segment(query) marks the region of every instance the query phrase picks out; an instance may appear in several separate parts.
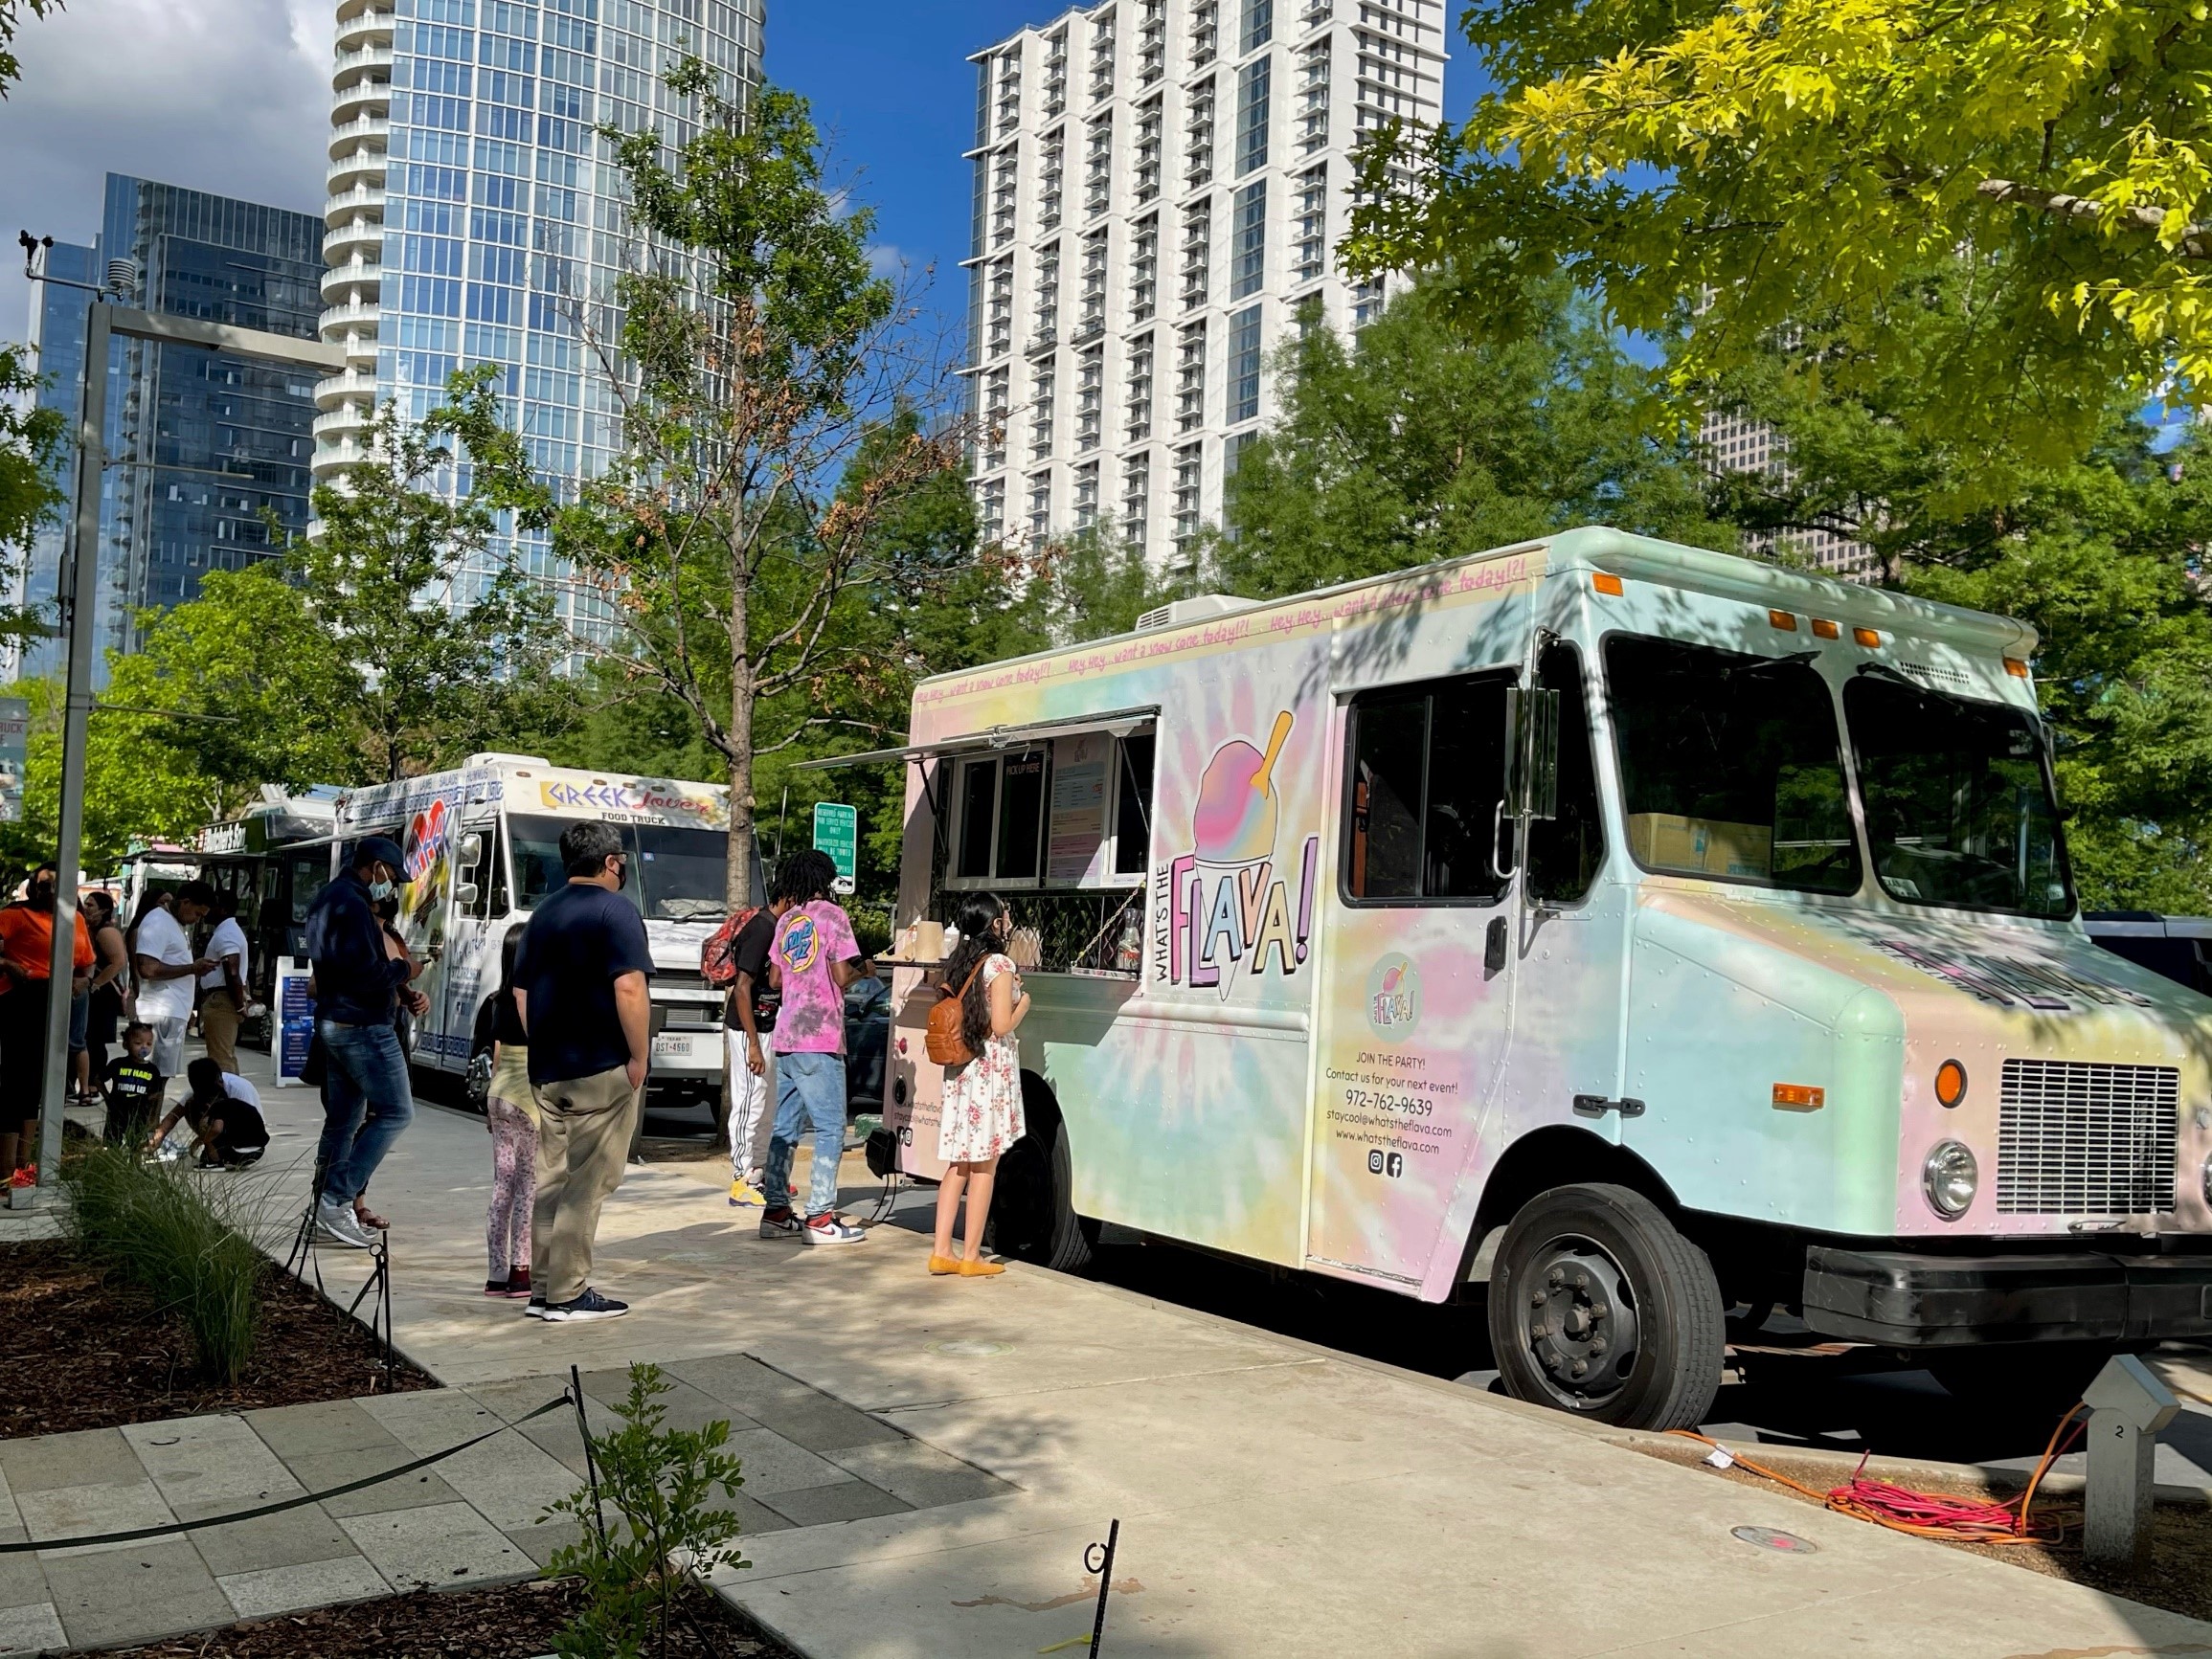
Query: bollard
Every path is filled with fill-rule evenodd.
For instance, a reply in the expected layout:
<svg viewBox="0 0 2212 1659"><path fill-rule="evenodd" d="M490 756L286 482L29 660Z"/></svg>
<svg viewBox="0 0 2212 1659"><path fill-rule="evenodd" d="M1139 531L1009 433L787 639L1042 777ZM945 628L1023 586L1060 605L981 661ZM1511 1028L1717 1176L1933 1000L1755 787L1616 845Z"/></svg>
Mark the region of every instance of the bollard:
<svg viewBox="0 0 2212 1659"><path fill-rule="evenodd" d="M2146 1564L2154 1488L2154 1467L2156 1434L2176 1418L2179 1403L2139 1358L2130 1354L2111 1357L2084 1393L2083 1401L2089 1408L2084 1548L2085 1558L2093 1563L2136 1567Z"/></svg>

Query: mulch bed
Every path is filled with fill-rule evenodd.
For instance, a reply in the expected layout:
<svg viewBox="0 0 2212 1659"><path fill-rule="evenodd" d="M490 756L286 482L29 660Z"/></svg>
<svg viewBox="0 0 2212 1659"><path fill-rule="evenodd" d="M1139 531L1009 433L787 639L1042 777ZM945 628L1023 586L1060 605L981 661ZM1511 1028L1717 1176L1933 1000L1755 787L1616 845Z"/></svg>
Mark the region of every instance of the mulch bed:
<svg viewBox="0 0 2212 1659"><path fill-rule="evenodd" d="M379 1345L365 1326L271 1267L262 1291L256 1352L244 1378L235 1386L214 1385L194 1375L192 1344L180 1319L157 1307L148 1292L105 1273L61 1240L0 1244L0 1367L11 1379L0 1401L0 1438L18 1438L181 1417L353 1398L387 1388ZM390 1383L402 1391L437 1387L434 1379L402 1360Z"/></svg>
<svg viewBox="0 0 2212 1659"><path fill-rule="evenodd" d="M216 1631L108 1652L108 1659L532 1659L551 1651L554 1635L574 1617L582 1597L576 1581L539 1581L481 1590L429 1591L235 1625ZM676 1620L666 1652L680 1659L799 1659L790 1648L767 1636L711 1592L695 1588L687 1595L688 1620Z"/></svg>
<svg viewBox="0 0 2212 1659"><path fill-rule="evenodd" d="M2212 1507L2160 1503L2153 1509L2150 1563L2138 1573L2088 1564L2082 1558L2078 1497L2067 1495L2037 1499L2033 1516L2066 1523L2069 1530L2057 1541L2011 1545L1926 1540L2081 1584L2164 1610L2202 1620L2212 1620ZM1814 1499L1738 1468L1710 1471L1735 1483L1751 1486L1813 1507ZM1916 1490L1965 1497L1987 1497L1990 1492L1970 1484L1914 1483Z"/></svg>

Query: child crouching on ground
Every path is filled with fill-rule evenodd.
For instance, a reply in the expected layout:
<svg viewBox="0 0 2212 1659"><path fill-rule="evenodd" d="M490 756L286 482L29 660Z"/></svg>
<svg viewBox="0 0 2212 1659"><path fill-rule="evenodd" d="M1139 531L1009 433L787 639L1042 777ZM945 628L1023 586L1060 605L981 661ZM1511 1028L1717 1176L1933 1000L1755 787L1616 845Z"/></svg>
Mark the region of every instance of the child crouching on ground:
<svg viewBox="0 0 2212 1659"><path fill-rule="evenodd" d="M188 1123L193 1135L191 1151L199 1154L201 1168L241 1168L260 1160L270 1141L256 1087L243 1077L223 1071L214 1060L202 1057L190 1062L186 1075L191 1089L182 1104L169 1110L151 1135L149 1145L156 1150L180 1118Z"/></svg>

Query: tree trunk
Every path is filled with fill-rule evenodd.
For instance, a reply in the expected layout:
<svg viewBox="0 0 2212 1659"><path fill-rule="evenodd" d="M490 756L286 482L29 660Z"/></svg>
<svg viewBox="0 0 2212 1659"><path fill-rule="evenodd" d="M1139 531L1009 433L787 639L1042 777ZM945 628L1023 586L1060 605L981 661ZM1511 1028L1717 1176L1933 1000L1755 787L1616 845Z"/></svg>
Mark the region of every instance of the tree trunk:
<svg viewBox="0 0 2212 1659"><path fill-rule="evenodd" d="M729 820L726 890L731 912L765 902L766 894L753 892L752 872L756 841L753 769L754 691L749 648L748 595L743 550L733 534L730 549L733 578L730 634L732 660L732 706L729 726Z"/></svg>

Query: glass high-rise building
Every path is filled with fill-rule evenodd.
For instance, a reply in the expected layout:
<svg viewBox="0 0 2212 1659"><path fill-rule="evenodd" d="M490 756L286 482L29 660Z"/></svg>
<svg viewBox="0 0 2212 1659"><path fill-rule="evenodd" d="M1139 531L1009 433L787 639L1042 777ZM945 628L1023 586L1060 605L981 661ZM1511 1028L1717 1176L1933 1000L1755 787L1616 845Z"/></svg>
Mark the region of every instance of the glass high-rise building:
<svg viewBox="0 0 2212 1659"><path fill-rule="evenodd" d="M96 680L105 682L105 653L138 647L141 613L192 600L209 570L235 570L272 555L282 536L304 529L308 520L314 381L309 370L205 347L116 337L110 344L98 581ZM322 222L314 215L118 174L108 174L99 238L92 247L57 244L49 252L49 274L78 281L106 281L124 304L312 340L318 328ZM34 325L40 373L53 376L40 397L77 419L88 294L42 283L34 288ZM28 600L52 604L65 534L58 525L43 532L29 573ZM14 665L26 677L60 673L63 642L56 639L34 642ZM74 475L74 441L61 461L64 489Z"/></svg>
<svg viewBox="0 0 2212 1659"><path fill-rule="evenodd" d="M372 407L389 399L413 420L433 409L456 368L487 362L501 366L500 389L539 475L561 484L597 475L618 442L616 398L576 325L577 305L606 298L630 248L619 175L596 125L660 129L680 141L692 115L660 78L687 52L721 71L732 102L758 82L764 0L338 0L324 256L322 337L347 348L348 369L317 386L315 475L331 480L361 460ZM550 582L559 574L541 540L492 551ZM560 601L572 624L590 622L589 601L570 592Z"/></svg>

